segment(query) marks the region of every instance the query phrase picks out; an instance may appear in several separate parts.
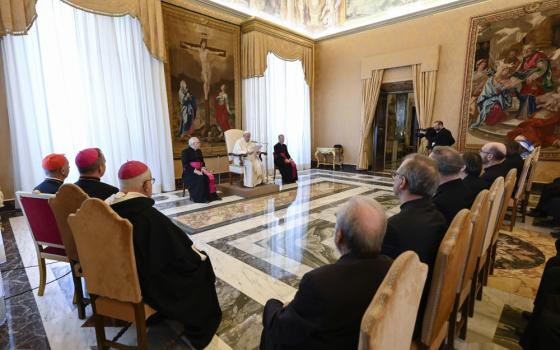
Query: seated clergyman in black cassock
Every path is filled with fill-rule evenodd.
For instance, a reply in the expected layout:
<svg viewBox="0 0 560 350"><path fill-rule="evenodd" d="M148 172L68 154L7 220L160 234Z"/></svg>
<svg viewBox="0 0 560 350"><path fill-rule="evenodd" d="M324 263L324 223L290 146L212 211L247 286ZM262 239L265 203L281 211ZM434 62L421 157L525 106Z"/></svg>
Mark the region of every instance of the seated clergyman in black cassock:
<svg viewBox="0 0 560 350"><path fill-rule="evenodd" d="M388 219L387 231L384 238L381 253L390 257L395 258L407 250L411 250L418 254L420 260L428 265L429 269L427 278L416 319L415 336L419 336L433 272L438 251L441 242L446 232L448 225L444 215L436 207L432 198L437 189L440 177L434 160L424 155L418 154L409 154L403 161L393 176L394 181L393 188L394 194L399 198L400 206L400 212Z"/></svg>
<svg viewBox="0 0 560 350"><path fill-rule="evenodd" d="M130 161L121 166L118 174L121 191L105 200L117 214L130 221L133 227L133 241L139 280L144 301L165 317L181 322L184 326L184 334L195 349L202 349L209 344L221 320L221 311L215 287L215 277L209 257L195 247L189 237L166 216L153 207L155 201L151 199L153 178L149 169L144 163L137 161Z"/></svg>
<svg viewBox="0 0 560 350"><path fill-rule="evenodd" d="M191 201L199 203L204 203L215 200L220 200L221 198L217 195L214 175L205 168L205 164L200 145L199 139L195 137L191 137L188 142L189 146L182 151L181 158L183 169L182 180L188 189Z"/></svg>
<svg viewBox="0 0 560 350"><path fill-rule="evenodd" d="M358 345L361 319L392 263L392 259L379 253L387 223L386 215L382 206L373 199L358 196L350 199L337 214L334 238L334 243L341 256L335 263L322 266L308 272L302 277L299 288L292 301L286 304L276 299L268 300L263 311L263 329L260 350L279 350L283 349L298 350L318 349L325 350L356 349Z"/></svg>
<svg viewBox="0 0 560 350"><path fill-rule="evenodd" d="M62 154L56 154L52 153L44 157L42 161L42 167L44 170L46 175L45 180L34 188L34 191L49 194L55 194L69 174L69 163L66 157Z"/></svg>
<svg viewBox="0 0 560 350"><path fill-rule="evenodd" d="M285 144L284 141L285 140L284 135L280 134L278 137L278 143L274 147L274 161L276 168L278 168L281 174L282 178L282 183L287 184L292 183L298 180L297 169L296 164L291 157Z"/></svg>
<svg viewBox="0 0 560 350"><path fill-rule="evenodd" d="M82 150L78 153L75 159L75 163L80 173L80 178L75 184L81 188L90 197L97 198L104 200L120 190L116 187L105 183L100 180L104 174L106 169L106 160L104 155L99 148L90 148Z"/></svg>

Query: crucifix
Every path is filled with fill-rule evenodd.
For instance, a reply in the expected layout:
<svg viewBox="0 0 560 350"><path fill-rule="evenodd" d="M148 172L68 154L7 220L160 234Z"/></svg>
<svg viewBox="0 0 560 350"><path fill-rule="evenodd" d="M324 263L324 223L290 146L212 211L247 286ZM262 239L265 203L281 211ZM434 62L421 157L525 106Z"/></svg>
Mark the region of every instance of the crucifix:
<svg viewBox="0 0 560 350"><path fill-rule="evenodd" d="M201 33L201 37L200 44L189 43L184 41L180 41L180 48L198 51L201 65L201 78L203 83L203 87L205 103L205 122L204 131L210 131L210 112L209 95L211 80L211 68L208 55L213 55L221 57L226 57L226 51L220 49L209 47L207 45L207 33Z"/></svg>

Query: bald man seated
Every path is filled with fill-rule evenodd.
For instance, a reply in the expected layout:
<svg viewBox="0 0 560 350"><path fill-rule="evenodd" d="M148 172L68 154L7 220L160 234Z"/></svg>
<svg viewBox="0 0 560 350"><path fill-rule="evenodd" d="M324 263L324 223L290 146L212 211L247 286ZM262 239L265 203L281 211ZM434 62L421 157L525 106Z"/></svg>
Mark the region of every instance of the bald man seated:
<svg viewBox="0 0 560 350"><path fill-rule="evenodd" d="M501 176L505 178L507 174L508 170L505 163L505 159L507 151L506 147L503 143L495 142L491 142L484 144L480 151L480 155L482 159L483 173L480 177L482 179L486 182L486 189L490 188L495 179Z"/></svg>
<svg viewBox="0 0 560 350"><path fill-rule="evenodd" d="M386 256L380 255L381 246L385 232L387 221L384 210L379 203L372 199L359 196L351 199L337 214L334 238L334 242L341 256L337 262L317 268L305 274L302 278L297 292L293 300L285 304L278 299L271 299L266 303L263 314L263 329L260 350L277 349L318 349L325 350L356 349L358 345L360 325L363 314L392 264L392 259Z"/></svg>
<svg viewBox="0 0 560 350"><path fill-rule="evenodd" d="M121 191L105 200L117 214L130 221L133 227L133 242L139 280L143 299L162 316L182 323L184 327L184 335L195 349L202 349L210 343L221 321L221 311L215 287L215 277L209 257L195 247L189 237L166 216L153 207L155 201L151 198L153 180L150 169L143 163L138 161L130 161L121 166L118 174Z"/></svg>
<svg viewBox="0 0 560 350"><path fill-rule="evenodd" d="M62 154L57 154L53 153L44 157L42 161L42 167L46 175L45 180L34 188L34 191L49 194L53 194L57 193L60 187L69 174L69 163L66 157Z"/></svg>

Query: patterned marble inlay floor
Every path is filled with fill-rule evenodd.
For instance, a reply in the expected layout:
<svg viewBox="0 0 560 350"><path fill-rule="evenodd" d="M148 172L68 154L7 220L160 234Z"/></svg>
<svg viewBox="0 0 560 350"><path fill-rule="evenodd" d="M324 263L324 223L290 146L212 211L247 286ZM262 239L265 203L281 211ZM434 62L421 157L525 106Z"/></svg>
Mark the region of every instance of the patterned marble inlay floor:
<svg viewBox="0 0 560 350"><path fill-rule="evenodd" d="M236 196L225 197L222 201L205 204L192 203L177 191L155 196L156 207L178 223L200 248L206 251L211 258L217 278L217 290L224 317L216 335L207 349L257 349L262 328L261 321L263 306L270 297L286 301L291 300L303 275L313 268L336 261L339 256L332 239L336 212L350 197L362 195L377 199L391 216L399 210L398 201L392 193L392 180L388 177L365 175L314 169L300 172L300 183L284 186L279 193L246 200ZM66 277L49 285L43 297L38 297L35 292L30 300L36 303L51 349L88 349L96 345L94 331L77 320L75 308L71 303L71 280ZM499 284L485 289L483 301L477 303L475 318L470 322L467 341L455 343L458 349L484 348L489 349L502 349L493 339L503 339L505 335L496 333L503 312L508 315L514 310L530 310L532 300L498 290ZM176 336L181 329L176 323L169 322L149 330L150 348L186 349ZM30 237L22 217L10 219L24 266L33 266L35 257ZM64 265L58 263L47 266L48 278L57 278L65 272ZM31 285L36 287L38 278L36 268L24 269ZM135 339L133 326L121 339L134 345ZM108 330L109 338L120 329L114 327ZM502 263L518 264L510 257ZM499 254L509 254L509 250L502 249ZM519 239L532 241L531 237L519 237ZM508 338L502 345L513 342Z"/></svg>

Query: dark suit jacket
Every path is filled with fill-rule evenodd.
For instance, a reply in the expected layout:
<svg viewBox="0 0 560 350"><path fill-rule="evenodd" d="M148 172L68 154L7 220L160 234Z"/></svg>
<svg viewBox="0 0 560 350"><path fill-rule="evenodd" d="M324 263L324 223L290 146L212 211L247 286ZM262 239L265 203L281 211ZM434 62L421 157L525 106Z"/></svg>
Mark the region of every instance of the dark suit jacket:
<svg viewBox="0 0 560 350"><path fill-rule="evenodd" d="M101 182L99 178L86 176L80 176L79 180L74 184L81 188L89 197L96 198L103 200L120 191L118 188L108 184Z"/></svg>
<svg viewBox="0 0 560 350"><path fill-rule="evenodd" d="M507 169L504 162L501 163L497 164L484 169L484 170L483 174L479 177L481 178L486 182L486 186L485 189L489 189L493 183L495 179L501 176L505 178L509 169Z"/></svg>
<svg viewBox="0 0 560 350"><path fill-rule="evenodd" d="M469 207L471 207L473 203L480 191L486 189L486 181L478 176L471 175L467 175L462 181L463 181L463 183L467 188L470 193L470 197L469 202L470 203Z"/></svg>
<svg viewBox="0 0 560 350"><path fill-rule="evenodd" d="M361 319L370 302L389 269L393 260L383 255L374 255L367 257L361 257L350 253L341 257L336 263L322 266L304 275L300 283L299 288L292 302L284 309L280 301L272 299L266 303L263 319L264 330L260 349L317 349L326 350L357 349Z"/></svg>
<svg viewBox="0 0 560 350"><path fill-rule="evenodd" d="M517 188L519 179L523 170L524 163L524 159L518 154L512 154L514 155L507 156L504 162L504 166L507 170L508 171L511 169L515 168L517 171L517 175L516 182L512 196L514 196Z"/></svg>
<svg viewBox="0 0 560 350"><path fill-rule="evenodd" d="M427 298L431 283L431 278L440 243L446 232L448 225L446 220L442 213L437 209L433 203L432 198L423 198L407 202L401 205L401 212L389 218L388 225L382 248L382 254L395 258L404 251L411 250L417 253L421 261L427 264L429 269L427 278L419 308L415 328L415 336L419 336L423 319L423 313L427 302Z"/></svg>
<svg viewBox="0 0 560 350"><path fill-rule="evenodd" d="M57 179L51 178L46 178L45 180L34 188L34 191L38 191L42 193L51 194L56 194L63 183L64 182Z"/></svg>
<svg viewBox="0 0 560 350"><path fill-rule="evenodd" d="M471 193L460 178L455 180L449 181L439 186L433 199L434 203L437 208L445 217L449 225L457 213L462 209L470 207Z"/></svg>
<svg viewBox="0 0 560 350"><path fill-rule="evenodd" d="M450 146L454 144L455 143L455 139L453 137L451 133L448 129L442 128L440 131L435 134L434 138L435 146Z"/></svg>

